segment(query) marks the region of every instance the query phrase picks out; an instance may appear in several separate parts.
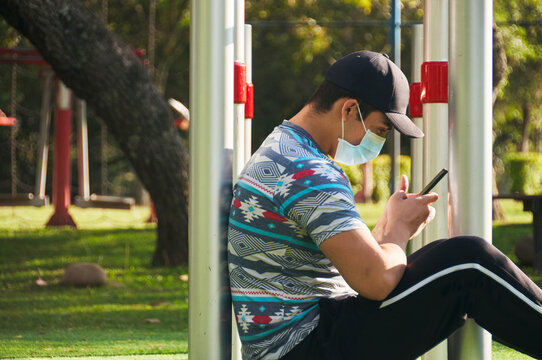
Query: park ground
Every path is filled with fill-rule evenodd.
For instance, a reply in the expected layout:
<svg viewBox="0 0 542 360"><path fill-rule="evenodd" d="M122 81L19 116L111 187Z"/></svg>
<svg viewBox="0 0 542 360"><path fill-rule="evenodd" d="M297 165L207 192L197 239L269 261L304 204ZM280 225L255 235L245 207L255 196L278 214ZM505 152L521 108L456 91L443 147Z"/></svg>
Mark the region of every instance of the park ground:
<svg viewBox="0 0 542 360"><path fill-rule="evenodd" d="M148 209L138 207L130 211L74 208L70 210L78 226L77 230L66 228L43 228L52 211L51 207L39 208L0 208L0 359L98 359L103 358L119 360L132 359L141 360L188 359L188 271L187 267L155 268L149 266L155 240L155 225L146 223L149 213ZM522 211L522 205L511 200L503 202L507 216L507 221L493 223L493 243L517 262L513 249L515 241L531 232L532 214ZM61 285L63 269L71 263L81 261L98 263L108 271L108 285L96 288L72 288ZM493 348L493 359L506 360L525 360L530 358L495 342ZM360 214L371 227L383 209L383 205L359 205ZM542 278L534 275L529 267L523 269L541 286Z"/></svg>

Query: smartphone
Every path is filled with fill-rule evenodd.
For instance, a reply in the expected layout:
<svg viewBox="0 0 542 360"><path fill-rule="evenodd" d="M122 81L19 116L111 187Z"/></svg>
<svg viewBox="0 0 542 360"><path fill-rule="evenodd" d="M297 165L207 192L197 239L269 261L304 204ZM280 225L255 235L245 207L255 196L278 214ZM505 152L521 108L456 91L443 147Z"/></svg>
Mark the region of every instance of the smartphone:
<svg viewBox="0 0 542 360"><path fill-rule="evenodd" d="M429 193L437 184L448 172L448 170L446 169L442 169L423 189L420 193L420 195L424 195Z"/></svg>

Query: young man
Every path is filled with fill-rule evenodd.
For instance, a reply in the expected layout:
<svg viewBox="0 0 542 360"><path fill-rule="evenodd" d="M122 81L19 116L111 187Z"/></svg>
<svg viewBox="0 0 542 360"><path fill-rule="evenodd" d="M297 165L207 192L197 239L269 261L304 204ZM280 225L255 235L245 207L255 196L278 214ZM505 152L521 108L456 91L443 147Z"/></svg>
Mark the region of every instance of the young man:
<svg viewBox="0 0 542 360"><path fill-rule="evenodd" d="M535 357L542 357L542 291L506 257L486 241L472 237L460 237L433 242L407 258L405 251L408 241L419 233L436 214L430 204L438 200L438 194L407 194L408 182L403 175L399 188L390 198L383 214L371 232L363 222L356 209L351 188L346 176L328 155L345 164L360 164L371 160L379 154L388 132L394 127L410 138L424 135L405 114L409 96L408 83L403 73L384 55L362 50L342 58L328 69L324 81L301 111L273 131L247 164L235 186L229 222L228 249L231 292L245 359L412 359L439 343L464 323L467 316L473 318L499 341Z"/></svg>

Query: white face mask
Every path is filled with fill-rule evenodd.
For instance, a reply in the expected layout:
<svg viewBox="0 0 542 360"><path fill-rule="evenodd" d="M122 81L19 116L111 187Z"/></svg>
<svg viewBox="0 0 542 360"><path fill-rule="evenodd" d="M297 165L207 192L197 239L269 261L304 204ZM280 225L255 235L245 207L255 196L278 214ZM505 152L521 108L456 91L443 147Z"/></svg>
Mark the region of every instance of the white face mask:
<svg viewBox="0 0 542 360"><path fill-rule="evenodd" d="M359 115L362 123L365 130L365 134L360 144L358 145L352 145L344 139L344 119L342 119L342 138L338 138L338 144L335 155L334 160L345 165L354 165L366 163L372 160L378 156L383 146L386 139L374 133L366 128L360 110L359 105L357 105Z"/></svg>

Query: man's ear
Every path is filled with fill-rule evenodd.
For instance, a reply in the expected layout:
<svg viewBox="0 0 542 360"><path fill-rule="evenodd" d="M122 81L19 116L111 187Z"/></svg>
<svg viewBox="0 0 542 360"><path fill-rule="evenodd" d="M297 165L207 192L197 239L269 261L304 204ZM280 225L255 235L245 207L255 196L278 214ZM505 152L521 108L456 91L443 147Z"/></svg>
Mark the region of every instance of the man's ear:
<svg viewBox="0 0 542 360"><path fill-rule="evenodd" d="M357 100L350 98L349 98L344 101L342 105L341 114L344 119L345 123L346 122L351 119L356 121L358 117L356 108L357 104Z"/></svg>

